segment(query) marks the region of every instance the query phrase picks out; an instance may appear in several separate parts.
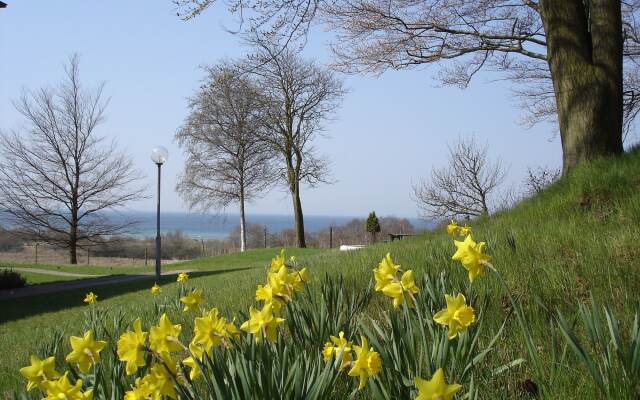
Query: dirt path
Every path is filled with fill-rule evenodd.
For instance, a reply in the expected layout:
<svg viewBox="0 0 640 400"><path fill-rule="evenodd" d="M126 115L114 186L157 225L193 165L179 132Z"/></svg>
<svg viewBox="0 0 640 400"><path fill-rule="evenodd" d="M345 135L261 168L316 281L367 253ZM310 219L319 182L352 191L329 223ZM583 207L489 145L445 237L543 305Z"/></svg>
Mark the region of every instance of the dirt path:
<svg viewBox="0 0 640 400"><path fill-rule="evenodd" d="M101 277L105 275L99 275L85 274L75 273L60 271L35 268L6 267L2 267L1 269L12 270L21 272L42 274L54 276L76 277L83 278L92 278Z"/></svg>
<svg viewBox="0 0 640 400"><path fill-rule="evenodd" d="M0 291L0 300L6 300L48 294L73 289L92 288L97 286L126 283L144 280L153 280L154 276L153 272L141 273L143 274L131 275L97 276L93 275L85 275L96 278L91 278L61 282L35 285L17 289ZM182 272L192 272L192 270L174 270L161 273L164 276L176 275ZM72 276L77 276L82 274L72 274ZM55 271L59 274L63 274L63 272Z"/></svg>

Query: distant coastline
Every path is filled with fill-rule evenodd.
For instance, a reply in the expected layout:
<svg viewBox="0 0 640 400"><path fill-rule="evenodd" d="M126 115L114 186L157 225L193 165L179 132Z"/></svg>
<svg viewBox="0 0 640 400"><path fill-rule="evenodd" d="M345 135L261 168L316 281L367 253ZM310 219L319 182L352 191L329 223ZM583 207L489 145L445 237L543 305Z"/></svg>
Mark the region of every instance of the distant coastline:
<svg viewBox="0 0 640 400"><path fill-rule="evenodd" d="M180 231L186 236L196 239L225 239L239 225L239 215L235 214L210 215L206 214L179 212L163 212L161 216L161 231L164 233ZM129 235L137 238L154 237L156 230L156 217L154 212L130 211L110 213L109 217L115 221L132 220L137 222L130 230ZM266 226L269 232L277 232L294 227L294 220L292 215L249 214L246 218L247 224L258 224ZM367 216L325 216L307 215L304 220L306 231L311 233L333 226L343 225L355 218L364 218ZM407 218L417 231L433 228L433 224L418 218Z"/></svg>

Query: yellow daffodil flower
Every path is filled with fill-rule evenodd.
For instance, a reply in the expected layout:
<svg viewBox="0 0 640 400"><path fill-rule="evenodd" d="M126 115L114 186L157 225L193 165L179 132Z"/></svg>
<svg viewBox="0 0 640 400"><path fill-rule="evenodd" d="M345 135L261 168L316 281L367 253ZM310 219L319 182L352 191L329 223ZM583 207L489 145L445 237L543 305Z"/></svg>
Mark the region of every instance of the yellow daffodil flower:
<svg viewBox="0 0 640 400"><path fill-rule="evenodd" d="M159 325L150 327L149 338L150 348L160 354L181 351L182 347L179 342L179 337L181 330L181 325L179 324L174 325L170 320L166 314L163 314L160 319Z"/></svg>
<svg viewBox="0 0 640 400"><path fill-rule="evenodd" d="M434 374L431 380L427 381L417 377L415 379L415 384L418 389L418 395L415 400L452 400L454 395L463 387L458 384L453 384L449 385L445 382L444 375L442 368L439 368Z"/></svg>
<svg viewBox="0 0 640 400"><path fill-rule="evenodd" d="M126 362L126 374L131 375L135 373L139 367L145 366L145 358L144 347L148 333L142 331L140 318L138 318L133 322L134 331L127 331L121 335L117 343L117 353L120 361Z"/></svg>
<svg viewBox="0 0 640 400"><path fill-rule="evenodd" d="M265 304L271 304L274 312L279 312L283 306L291 300L296 292L300 292L304 290L304 285L310 281L306 267L299 270L289 269L285 263L285 254L283 249L278 256L272 259L270 270L267 274L267 283L264 285L258 285L255 296L256 301L264 301ZM292 258L292 262L295 263L295 258Z"/></svg>
<svg viewBox="0 0 640 400"><path fill-rule="evenodd" d="M186 296L180 298L180 300L185 306L183 310L184 312L193 311L197 311L204 301L202 289L194 289Z"/></svg>
<svg viewBox="0 0 640 400"><path fill-rule="evenodd" d="M447 226L447 233L452 236L457 234L460 227L458 226L456 221L452 220L451 221Z"/></svg>
<svg viewBox="0 0 640 400"><path fill-rule="evenodd" d="M289 285L293 288L294 292L302 292L304 289L304 285L308 283L310 279L306 268L303 268L299 270L294 270L289 273L288 280Z"/></svg>
<svg viewBox="0 0 640 400"><path fill-rule="evenodd" d="M373 348L370 348L365 336L361 336L361 346L353 345L356 355L356 359L352 362L352 366L348 373L349 376L359 377L359 390L363 388L366 384L367 379L371 376L377 375L381 369L381 359L379 353L375 352Z"/></svg>
<svg viewBox="0 0 640 400"><path fill-rule="evenodd" d="M465 223L464 227L460 227L459 230L459 235L465 237L473 233L470 227L466 224Z"/></svg>
<svg viewBox="0 0 640 400"><path fill-rule="evenodd" d="M483 249L485 245L485 242L476 243L473 239L471 235L467 235L464 241L454 241L457 248L456 252L452 257L453 260L460 261L468 271L469 278L472 283L477 276L483 275L486 267L486 263L492 258L490 256L483 253Z"/></svg>
<svg viewBox="0 0 640 400"><path fill-rule="evenodd" d="M189 280L189 276L186 272L182 272L178 275L177 280L177 282L180 283L185 283Z"/></svg>
<svg viewBox="0 0 640 400"><path fill-rule="evenodd" d="M466 300L463 294L459 294L455 297L445 294L446 304L446 308L435 314L433 318L436 323L443 325L448 326L448 335L449 339L455 338L459 333L463 331L475 321L475 314L474 309L466 304Z"/></svg>
<svg viewBox="0 0 640 400"><path fill-rule="evenodd" d="M264 285L258 285L256 290L255 297L255 301L264 301L265 304L271 304L275 312L279 312L281 308L285 303L285 299L278 294L278 288L274 291L273 287L268 284Z"/></svg>
<svg viewBox="0 0 640 400"><path fill-rule="evenodd" d="M172 399L177 399L177 394L175 390L174 381L177 371L177 362L167 353L165 352L160 354L163 361L154 364L151 369L147 377L145 377L146 381L149 386L153 390L153 394L152 398L159 399L163 396L166 396Z"/></svg>
<svg viewBox="0 0 640 400"><path fill-rule="evenodd" d="M100 352L107 344L107 342L98 340L97 342L93 337L93 332L90 330L85 333L83 337L71 336L70 341L72 352L67 355L66 361L72 363L77 363L80 371L84 373L87 373L92 365L100 362Z"/></svg>
<svg viewBox="0 0 640 400"><path fill-rule="evenodd" d="M342 331L336 336L330 336L330 342L325 343L323 351L323 357L325 362L329 361L332 355L337 359L338 357L342 357L341 362L340 369L342 370L352 359L352 343L348 341L344 336L344 332Z"/></svg>
<svg viewBox="0 0 640 400"><path fill-rule="evenodd" d="M383 288L394 280L396 273L400 270L400 265L395 265L389 252L382 260L377 268L373 269L375 282L375 291L382 291Z"/></svg>
<svg viewBox="0 0 640 400"><path fill-rule="evenodd" d="M40 387L43 382L59 378L60 374L55 369L55 358L51 357L41 360L37 357L32 355L30 358L31 365L20 369L20 373L27 379L27 391L31 391L34 387Z"/></svg>
<svg viewBox="0 0 640 400"><path fill-rule="evenodd" d="M199 366L198 361L201 363L203 359L204 349L201 347L192 343L189 347L190 351L193 355L184 359L182 363L186 366L190 368L189 377L192 381L198 378L201 374L201 370Z"/></svg>
<svg viewBox="0 0 640 400"><path fill-rule="evenodd" d="M157 283L153 285L150 290L153 295L157 295L157 294L161 293L162 289Z"/></svg>
<svg viewBox="0 0 640 400"><path fill-rule="evenodd" d="M88 304L92 304L96 302L97 302L98 296L93 293L94 292L90 292L86 294L84 299L83 302Z"/></svg>
<svg viewBox="0 0 640 400"><path fill-rule="evenodd" d="M143 378L136 378L135 383L131 390L130 390L125 393L124 400L146 400L150 397L153 392L153 388L149 385L148 380L144 380Z"/></svg>
<svg viewBox="0 0 640 400"><path fill-rule="evenodd" d="M267 338L267 340L274 342L277 336L277 327L284 322L284 319L274 316L272 306L270 303L266 303L260 312L252 307L251 306L249 311L250 315L250 319L242 324L240 329L246 332L253 334L255 337L256 342L259 342L263 336Z"/></svg>
<svg viewBox="0 0 640 400"><path fill-rule="evenodd" d="M201 370L198 364L194 358L190 356L184 359L183 362L184 365L190 368L189 375L190 380L193 381L197 379L197 378L201 376Z"/></svg>
<svg viewBox="0 0 640 400"><path fill-rule="evenodd" d="M266 302L264 304L271 303L275 312L279 312L282 306L291 300L293 293L293 288L288 283L289 276L287 267L283 266L276 272L269 272L267 275L267 284L263 286L259 284L256 291L256 300Z"/></svg>
<svg viewBox="0 0 640 400"><path fill-rule="evenodd" d="M420 291L419 290L415 283L412 269L408 271L404 272L400 281L396 281L394 276L394 281L382 288L382 292L393 299L393 305L397 308L404 303L407 297L411 297ZM412 301L409 305L413 305Z"/></svg>
<svg viewBox="0 0 640 400"><path fill-rule="evenodd" d="M280 254L274 258L272 259L270 268L271 272L275 272L279 271L281 267L286 266L285 263L285 250L281 248Z"/></svg>
<svg viewBox="0 0 640 400"><path fill-rule="evenodd" d="M46 395L43 400L58 400L62 399L67 400L91 400L92 398L93 388L85 392L82 392L83 381L79 378L72 386L68 378L68 371L63 376L56 380L42 382Z"/></svg>
<svg viewBox="0 0 640 400"><path fill-rule="evenodd" d="M382 290L384 294L393 299L393 304L396 309L403 303L405 298L404 293L402 286L399 282L394 282L386 285Z"/></svg>
<svg viewBox="0 0 640 400"><path fill-rule="evenodd" d="M236 326L232 323L227 322L225 318L219 316L219 311L215 308L213 308L203 316L194 320L194 337L192 341L193 344L201 345L208 353L214 346L218 346L226 343L231 336L238 333Z"/></svg>

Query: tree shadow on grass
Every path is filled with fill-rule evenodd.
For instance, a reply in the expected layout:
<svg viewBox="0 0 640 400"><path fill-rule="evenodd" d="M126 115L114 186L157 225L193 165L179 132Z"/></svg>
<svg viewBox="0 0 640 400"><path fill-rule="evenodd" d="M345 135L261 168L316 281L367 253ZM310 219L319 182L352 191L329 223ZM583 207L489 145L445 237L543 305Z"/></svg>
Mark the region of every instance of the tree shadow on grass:
<svg viewBox="0 0 640 400"><path fill-rule="evenodd" d="M94 288L88 287L66 289L53 293L40 294L26 297L4 299L0 300L0 324L25 318L32 316L61 310L82 305L82 300L87 292L94 291L99 295L99 300L104 300L140 290L149 290L154 281L153 275L134 281L99 285ZM190 278L194 278L224 274L241 271L255 269L249 267L209 271L195 271L189 273ZM166 275L161 278L161 285L175 283L177 275ZM47 284L36 285L41 287Z"/></svg>

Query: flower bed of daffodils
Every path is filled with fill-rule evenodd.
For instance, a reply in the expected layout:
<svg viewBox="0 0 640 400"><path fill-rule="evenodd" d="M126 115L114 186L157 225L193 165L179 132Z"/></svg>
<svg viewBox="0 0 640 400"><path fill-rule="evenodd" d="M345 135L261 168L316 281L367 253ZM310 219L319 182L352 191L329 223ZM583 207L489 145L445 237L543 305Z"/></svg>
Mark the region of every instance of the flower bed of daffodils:
<svg viewBox="0 0 640 400"><path fill-rule="evenodd" d="M488 371L483 366L485 358L496 346L505 324L490 337L480 337L483 304L473 292L473 281L492 270L501 282L523 329L526 345L535 368L535 351L519 306L484 252L484 242L475 242L470 228L453 222L446 227L449 234L465 238L454 242L456 250L451 258L468 271L469 284L455 293L445 271L436 277L425 275L417 284L412 270L403 270L388 253L373 270L373 281L365 291L349 287L341 278L325 277L310 283L309 272L292 257L287 260L283 251L271 261L264 285L259 285L255 293L256 307L231 319L205 304L202 290L190 288L186 272L178 275L179 299L158 304L162 289L157 283L149 290L154 298L154 317L145 327L141 318L132 319L124 314L116 315L108 327L95 293L88 293L84 300L89 306L85 333L68 338L72 352L41 358L31 355L31 364L19 370L27 382L23 398L75 399L304 399L349 398L450 400L456 397L474 399L481 396L478 381L487 381L525 360L520 358ZM369 307L373 296L385 296L392 301L374 317L375 307ZM191 314L193 321L191 333L171 320ZM50 352L59 353L60 345L53 345Z"/></svg>
<svg viewBox="0 0 640 400"><path fill-rule="evenodd" d="M271 263L265 284L257 287L255 298L259 306L250 308L248 317L239 325L219 314L218 309L205 307L202 289L189 289L187 273L178 275L183 312L195 314L191 341L181 340L182 326L174 323L165 311L156 324L145 329L139 317L114 341L97 339L93 330L69 338L72 351L65 358L68 369L62 374L55 369L55 356L42 359L31 355L31 364L19 370L27 381L27 391L39 391L45 399L62 399L123 398L127 400L172 398L327 398L338 389L357 397L367 388L370 396L385 398L407 395L419 399L451 399L465 387L458 383L449 383L443 368L450 370L450 376L472 383L473 369L490 349L477 349L477 332L467 332L477 319L476 312L462 293L452 294L443 293L448 282L443 278L438 282L425 278L427 293L415 282L413 271L401 269L388 253L373 271L376 291L392 299L393 308L380 323L365 316L365 308L371 296L371 290L351 294L342 281L325 277L320 294L307 288L310 278L306 268L300 268L295 258L286 259L283 250ZM455 241L457 250L452 257L466 267L471 282L491 267L489 256L483 253L484 243L475 243L468 227L459 227L453 223L448 226L449 233L467 236L463 241ZM91 308L88 319L95 318L99 307L96 295L91 292L83 299ZM102 359L105 352L114 354L111 365L104 365ZM442 299L434 297L435 292L445 300L443 308L433 314L434 306L442 305ZM161 287L156 283L150 290L154 296L161 293ZM447 358L459 358L457 366L447 366ZM342 376L353 377L353 385Z"/></svg>

